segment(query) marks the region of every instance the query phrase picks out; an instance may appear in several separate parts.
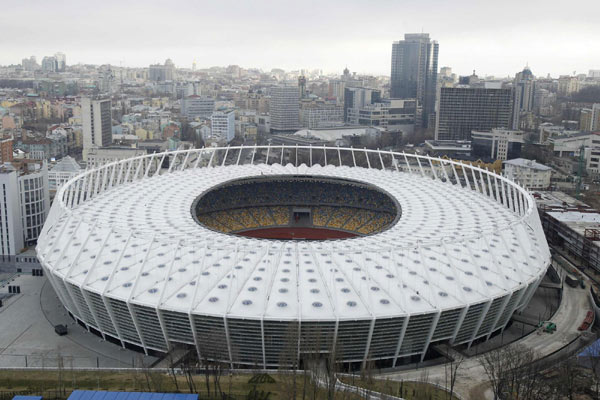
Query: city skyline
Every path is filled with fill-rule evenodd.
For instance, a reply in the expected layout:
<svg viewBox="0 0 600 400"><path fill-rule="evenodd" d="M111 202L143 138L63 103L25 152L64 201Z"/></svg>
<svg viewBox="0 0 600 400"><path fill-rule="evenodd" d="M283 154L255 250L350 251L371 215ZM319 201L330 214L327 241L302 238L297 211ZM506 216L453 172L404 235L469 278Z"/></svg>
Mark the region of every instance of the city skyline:
<svg viewBox="0 0 600 400"><path fill-rule="evenodd" d="M149 2L142 7L109 1L101 8L92 10L72 1L50 5L36 1L26 4L9 4L0 18L0 23L8 33L0 42L5 51L0 55L0 65L18 64L20 60L33 54L39 58L60 51L66 54L69 66L78 63L122 65L142 68L170 57L178 67L190 68L195 60L198 68L236 64L245 68L254 67L266 70L281 68L286 70L321 69L326 73L340 73L346 65L353 72L390 76L392 42L402 39L405 33L427 32L440 43L439 66L449 66L460 75L470 74L474 70L483 75L508 76L520 71L527 63L536 76L582 73L599 67L591 49L600 38L600 33L597 29L599 5L589 0L580 5L590 12L560 15L547 3L536 1L524 3L509 1L500 9L490 10L488 6L465 0L449 5L442 2L408 5L384 1L369 4L369 8L357 2L304 3L292 10L267 0L246 4L215 5L179 0L166 9L156 2ZM44 21L64 19L63 29L49 29ZM22 21L28 21L28 30L20 29Z"/></svg>

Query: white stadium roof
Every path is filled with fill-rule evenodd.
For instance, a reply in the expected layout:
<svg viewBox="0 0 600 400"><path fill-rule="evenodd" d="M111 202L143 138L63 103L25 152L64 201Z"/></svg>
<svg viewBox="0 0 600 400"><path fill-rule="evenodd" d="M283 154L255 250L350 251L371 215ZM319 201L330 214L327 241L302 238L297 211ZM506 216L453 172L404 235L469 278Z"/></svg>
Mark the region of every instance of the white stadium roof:
<svg viewBox="0 0 600 400"><path fill-rule="evenodd" d="M543 236L526 224L523 217L496 200L475 190L417 174L386 169L327 166L262 164L191 168L120 184L104 191L64 212L55 208L38 246L38 253L47 268L63 280L100 295L150 307L186 313L256 319L336 320L408 315L443 310L481 302L513 292L516 288L539 279L546 269L549 255ZM401 216L394 226L376 235L340 240L316 241L262 240L215 232L198 224L192 216L192 203L203 192L224 182L245 177L286 174L334 177L363 181L387 191L401 205Z"/></svg>

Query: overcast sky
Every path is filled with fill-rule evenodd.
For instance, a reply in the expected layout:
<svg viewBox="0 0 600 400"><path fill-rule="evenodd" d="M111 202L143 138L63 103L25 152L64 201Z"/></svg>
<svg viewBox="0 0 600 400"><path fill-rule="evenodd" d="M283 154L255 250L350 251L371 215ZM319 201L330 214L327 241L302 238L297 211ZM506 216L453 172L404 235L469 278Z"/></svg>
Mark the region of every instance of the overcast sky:
<svg viewBox="0 0 600 400"><path fill-rule="evenodd" d="M0 0L0 65L19 63L22 58L35 55L40 63L42 57L60 51L66 54L68 64L81 63L144 66L171 58L177 66L190 68L195 59L198 68L236 64L245 67L296 69L322 69L326 72L340 73L345 66L359 73L390 75L391 42L403 38L404 33L427 31L440 44L439 66L451 66L455 72L465 75L475 69L479 75L493 74L498 76L515 75L527 62L536 76L585 73L590 69L600 69L600 0L585 0L570 2L551 0L490 1L482 0L412 0L325 0L315 1L253 0L249 1L211 0L147 0L134 3L127 0L76 0Z"/></svg>

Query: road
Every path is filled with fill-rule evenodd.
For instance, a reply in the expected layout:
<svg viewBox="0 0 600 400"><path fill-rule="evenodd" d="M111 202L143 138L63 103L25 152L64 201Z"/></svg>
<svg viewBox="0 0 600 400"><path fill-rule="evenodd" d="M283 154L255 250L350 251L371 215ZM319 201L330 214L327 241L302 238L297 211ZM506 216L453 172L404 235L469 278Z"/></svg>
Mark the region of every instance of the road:
<svg viewBox="0 0 600 400"><path fill-rule="evenodd" d="M50 284L45 277L34 277L30 275L19 275L12 284L21 286L21 294L10 297L0 309L0 367L56 367L59 354L63 359L64 368L123 368L141 364L149 365L155 361L155 357L146 357L139 353L124 349L97 336L90 333L71 319L60 303ZM66 336L58 336L54 331L55 324L65 324L70 331Z"/></svg>
<svg viewBox="0 0 600 400"><path fill-rule="evenodd" d="M533 333L509 345L514 346L518 343L534 350L539 358L546 356L560 349L581 335L577 328L583 320L590 306L588 294L589 289L573 288L564 284L563 299L557 311L551 319L557 326L557 331L553 334L541 334ZM460 397L464 399L481 400L483 391L485 399L494 399L491 391L485 389L487 381L487 377L483 368L480 363L481 355L465 359L459 370L455 390ZM444 386L446 374L444 364L421 369L379 374L377 378L395 380L421 380L423 376L427 375L429 381Z"/></svg>

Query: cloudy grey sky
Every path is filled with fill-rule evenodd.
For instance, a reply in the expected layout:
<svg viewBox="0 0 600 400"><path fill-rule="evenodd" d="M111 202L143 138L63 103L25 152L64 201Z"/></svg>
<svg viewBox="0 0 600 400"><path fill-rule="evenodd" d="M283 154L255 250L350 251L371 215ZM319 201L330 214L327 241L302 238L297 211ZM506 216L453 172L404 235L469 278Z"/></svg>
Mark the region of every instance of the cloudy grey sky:
<svg viewBox="0 0 600 400"><path fill-rule="evenodd" d="M442 1L438 0L310 0L298 1L276 0L150 0L134 2L126 0L91 1L87 0L0 0L0 65L19 63L22 58L35 54L38 59L58 51L66 52L68 64L84 63L143 66L170 58L180 67L190 67L194 59L199 67L235 64L246 67L297 69L322 69L326 72L339 72L347 65L352 72L390 75L391 41L401 39L406 32L427 32L440 43L440 66L451 66L458 74L466 74L475 69L478 74L512 75L528 63L535 75L585 73L590 69L600 69L600 0L583 0L569 3L562 0L503 0L499 1L473 0Z"/></svg>

